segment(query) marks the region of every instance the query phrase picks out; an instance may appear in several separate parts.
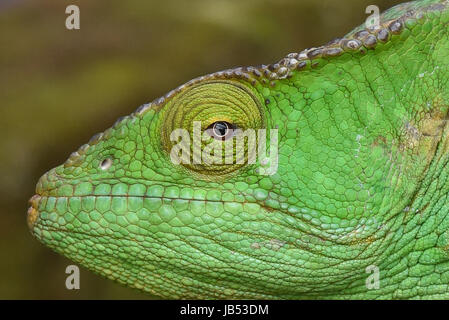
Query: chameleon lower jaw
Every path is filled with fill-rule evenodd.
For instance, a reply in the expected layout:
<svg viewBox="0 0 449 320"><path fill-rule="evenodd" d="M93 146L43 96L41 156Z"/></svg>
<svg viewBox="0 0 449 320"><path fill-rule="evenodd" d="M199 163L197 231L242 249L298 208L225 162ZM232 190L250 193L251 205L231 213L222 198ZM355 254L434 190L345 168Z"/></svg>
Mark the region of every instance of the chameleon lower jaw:
<svg viewBox="0 0 449 320"><path fill-rule="evenodd" d="M29 229L32 230L35 223L39 215L38 207L41 196L39 195L35 195L29 200L30 206L27 212L27 221Z"/></svg>

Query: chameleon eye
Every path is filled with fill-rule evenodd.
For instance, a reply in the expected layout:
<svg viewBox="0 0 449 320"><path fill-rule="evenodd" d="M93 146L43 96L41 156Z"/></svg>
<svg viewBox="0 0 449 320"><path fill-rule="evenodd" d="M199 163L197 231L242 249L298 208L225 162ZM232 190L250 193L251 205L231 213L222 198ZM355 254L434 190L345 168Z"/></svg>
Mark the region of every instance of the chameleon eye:
<svg viewBox="0 0 449 320"><path fill-rule="evenodd" d="M108 170L112 165L112 159L108 158L104 159L100 164L100 169L104 171Z"/></svg>
<svg viewBox="0 0 449 320"><path fill-rule="evenodd" d="M209 134L212 137L217 140L226 140L231 137L233 136L234 131L236 128L234 125L228 122L224 121L219 121L212 123L206 130Z"/></svg>
<svg viewBox="0 0 449 320"><path fill-rule="evenodd" d="M248 143L243 143L242 157L246 159L237 158L236 154L241 146L236 143L231 143L234 137L249 130L256 130L264 128L264 122L262 102L261 98L257 92L238 81L224 80L213 80L211 81L204 81L185 87L168 100L161 110L162 114L160 129L162 144L165 151L171 156L176 152L186 159L180 162L186 168L202 175L207 174L217 176L222 176L247 165L246 160L248 156ZM188 133L189 138L175 135L181 132L177 130L182 128L184 133ZM231 156L232 150L233 163L229 164ZM194 138L196 133L200 135L199 139ZM220 158L219 148L223 151Z"/></svg>

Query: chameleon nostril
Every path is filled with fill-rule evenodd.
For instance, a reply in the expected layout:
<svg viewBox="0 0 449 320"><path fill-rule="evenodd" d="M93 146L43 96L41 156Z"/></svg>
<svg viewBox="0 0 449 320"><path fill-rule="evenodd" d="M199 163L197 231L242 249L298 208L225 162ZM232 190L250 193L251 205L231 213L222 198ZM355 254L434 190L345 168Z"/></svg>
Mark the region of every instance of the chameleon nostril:
<svg viewBox="0 0 449 320"><path fill-rule="evenodd" d="M100 164L100 165L101 170L105 170L104 171L109 169L112 165L112 159L108 158L106 159L104 159Z"/></svg>

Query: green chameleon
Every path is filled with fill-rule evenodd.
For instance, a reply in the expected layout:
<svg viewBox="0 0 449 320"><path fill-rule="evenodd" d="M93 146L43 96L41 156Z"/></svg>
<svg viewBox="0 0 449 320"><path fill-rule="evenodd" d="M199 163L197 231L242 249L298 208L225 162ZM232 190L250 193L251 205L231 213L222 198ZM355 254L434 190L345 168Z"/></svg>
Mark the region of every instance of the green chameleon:
<svg viewBox="0 0 449 320"><path fill-rule="evenodd" d="M274 64L226 70L192 80L116 122L113 127L95 136L64 163L45 174L38 182L27 219L32 234L48 247L99 274L122 284L165 298L248 299L370 299L449 298L449 129L447 125L449 100L449 1L423 0L399 5L382 14L377 25L359 27L344 37L319 47L292 54ZM223 161L224 151L214 147L227 145L248 130L263 132L257 138L257 145L277 152L275 159L249 161L254 144L247 135L240 148L231 143L231 161ZM171 134L178 129L190 135L196 122L202 138L191 146ZM187 161L213 149L214 161ZM183 156L181 163L173 162L173 154Z"/></svg>

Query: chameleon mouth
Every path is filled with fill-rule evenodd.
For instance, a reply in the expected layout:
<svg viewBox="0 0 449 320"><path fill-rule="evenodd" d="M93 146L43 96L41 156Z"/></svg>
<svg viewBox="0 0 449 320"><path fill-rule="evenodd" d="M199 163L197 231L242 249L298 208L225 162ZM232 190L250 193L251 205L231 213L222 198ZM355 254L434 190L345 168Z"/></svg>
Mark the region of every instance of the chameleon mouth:
<svg viewBox="0 0 449 320"><path fill-rule="evenodd" d="M42 196L35 194L29 201L30 206L27 212L27 223L30 230L32 231L35 223L39 215L38 206Z"/></svg>

